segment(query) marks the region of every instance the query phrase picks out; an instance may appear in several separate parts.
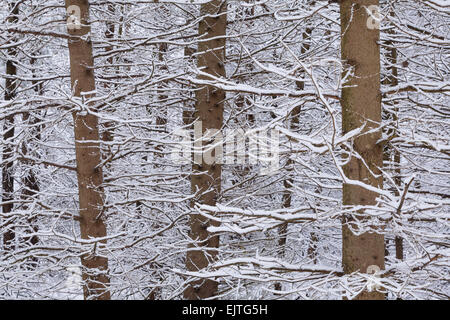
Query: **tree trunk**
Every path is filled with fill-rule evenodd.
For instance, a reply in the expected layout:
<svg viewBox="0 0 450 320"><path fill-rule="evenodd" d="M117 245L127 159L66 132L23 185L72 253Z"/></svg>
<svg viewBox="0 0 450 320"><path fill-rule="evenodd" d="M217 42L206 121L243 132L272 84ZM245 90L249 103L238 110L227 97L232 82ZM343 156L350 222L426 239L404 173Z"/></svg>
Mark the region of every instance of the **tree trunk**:
<svg viewBox="0 0 450 320"><path fill-rule="evenodd" d="M380 125L381 119L380 68L379 28L368 28L370 17L367 11L370 6L379 6L379 0L342 0L340 4L341 24L341 57L345 64L353 69L353 75L344 85L341 95L343 132L344 134L366 123L365 132ZM344 271L347 274L357 271L366 273L369 266L374 265L384 270L384 236L376 233L364 233L360 235L356 235L350 230L349 226L356 228L355 220L344 215L342 228L343 244L342 262ZM382 146L376 142L382 137L379 129L378 131L360 136L354 140L354 151L360 155L368 167L360 160L353 155L344 168L344 173L350 179L358 180L366 184L382 188L382 179L380 169L383 163L383 153ZM375 205L377 194L364 188L344 183L343 188L343 204L349 206L360 206ZM384 299L384 293L364 291L356 299ZM381 176L376 178L370 171Z"/></svg>
<svg viewBox="0 0 450 320"><path fill-rule="evenodd" d="M225 73L224 63L225 55L225 38L227 22L226 14L227 6L226 1L214 0L201 6L201 15L205 17L199 24L199 36L203 39L211 39L198 42L198 67L204 71L215 76L224 77ZM210 262L215 260L219 243L219 236L208 233L207 226L217 224L197 214L192 214L190 218L190 237L193 243L189 246L186 262L187 271L196 271L206 268ZM223 121L223 112L225 96L225 91L206 85L200 87L196 92L196 116L202 123L202 133L209 129L221 129ZM191 186L193 192L199 195L196 202L214 206L221 189L221 165L217 163L207 164L203 158L201 164L194 163L192 167ZM212 279L200 279L190 283L184 291L184 298L189 299L202 299L214 296L218 288L218 283ZM201 80L208 79L203 76L198 76Z"/></svg>
<svg viewBox="0 0 450 320"><path fill-rule="evenodd" d="M11 219L6 216L13 211L13 202L12 204L14 189L13 166L13 161L12 159L14 150L13 145L11 140L14 136L14 115L5 117L3 139L4 144L2 158L3 165L2 170L2 203L3 201L2 211L6 219L9 220L6 224L7 228L3 235L3 240L4 250L7 251L12 249L14 245L15 235L14 227ZM15 99L18 84L15 78L17 74L17 69L15 59L17 55L17 49L13 46L7 49L6 73L7 77L5 81L5 100L8 101ZM19 2L9 4L10 15L7 19L9 23L13 24L18 22L19 6Z"/></svg>
<svg viewBox="0 0 450 320"><path fill-rule="evenodd" d="M393 87L398 86L398 67L397 69L398 55L397 48L395 47L395 43L391 40L387 41L388 51L388 62L392 65L387 69L391 72L388 78L388 84ZM401 159L399 151L392 147L387 146L386 148L389 155L390 160L392 156L392 160L395 167L394 172L395 172L394 181L397 187L401 187L401 178L400 161ZM395 238L395 244L396 258L403 261L403 239L397 235ZM395 122L395 128L393 134L394 135L393 139L398 137L397 129L398 121L398 107L394 106L393 110L394 112L392 116L388 116L392 119L393 126ZM389 35L395 35L394 26L392 25L388 31ZM393 11L391 11L390 15L392 19L395 16ZM397 197L401 195L396 189L395 194Z"/></svg>
<svg viewBox="0 0 450 320"><path fill-rule="evenodd" d="M113 141L114 121L104 121L101 125L101 135L102 139L105 143L105 150L102 155L104 161L107 157L107 153L106 149L110 149L108 143ZM105 37L109 42L113 42L115 34L115 24L109 20L109 15L110 15L114 16L116 12L114 5L108 3L107 7L108 17L107 15L106 26ZM112 75L114 69L118 68L114 66L114 62L113 56L109 56L106 60L110 67L104 69L105 76L108 76L108 73L110 70ZM108 83L106 78L104 86L106 90L116 90L116 85ZM113 45L109 44L105 49L106 52L110 52L114 50Z"/></svg>
<svg viewBox="0 0 450 320"><path fill-rule="evenodd" d="M283 208L290 208L292 203L292 196L293 192L292 189L293 179L291 175L293 171L294 162L290 157L287 161L286 165L288 173L288 177L283 182L284 189L282 197L282 204ZM282 259L285 256L286 250L288 223L284 223L278 228L279 238L278 242L279 250L279 254ZM301 106L297 106L292 109L291 114L290 130L294 131L299 129L299 119L301 110ZM312 29L310 28L306 28L302 35L302 42L301 53L302 55L309 51L311 45L310 40ZM296 87L298 91L303 91L305 87L305 81L296 81ZM275 283L275 290L281 290L281 283ZM311 235L311 242L318 237ZM308 253L310 250L308 248Z"/></svg>
<svg viewBox="0 0 450 320"><path fill-rule="evenodd" d="M37 176L32 167L24 169L27 171L22 179L23 187L21 194L22 199L26 201L31 200L38 195L40 190ZM39 118L29 112L23 113L23 123L29 125L30 136L38 141L41 141L41 133L42 125L38 125ZM28 224L26 232L32 234L32 235L24 237L22 242L26 246L34 246L38 244L39 240L38 236L36 234L38 231L38 226L35 217L31 216L26 219ZM37 95L42 95L42 83L33 79L32 83L34 90ZM25 157L32 152L27 145L25 140L22 145L22 153ZM38 258L32 257L30 265L31 269L36 263ZM36 78L36 71L33 67L32 72L33 78ZM32 58L30 62L32 66L36 63L36 59ZM35 53L39 56L39 51ZM28 204L25 204L25 208L27 208Z"/></svg>
<svg viewBox="0 0 450 320"><path fill-rule="evenodd" d="M107 236L103 213L103 196L102 188L103 178L102 169L99 165L101 161L99 126L97 117L91 114L75 111L73 115L74 121L75 145L79 197L80 217L80 229L82 239L93 239ZM95 83L93 65L92 42L85 36L90 32L89 15L89 2L82 0L66 0L66 9L74 5L80 8L82 26L78 29L70 29L69 34L73 36L69 41L69 46L72 89L77 97L82 97L82 93L88 93L83 95L83 101L93 97L95 88ZM106 300L110 299L108 271L108 259L97 254L99 247L104 247L106 241L99 241L93 247L91 252L82 254L81 261L83 268L82 274L84 295L85 299Z"/></svg>

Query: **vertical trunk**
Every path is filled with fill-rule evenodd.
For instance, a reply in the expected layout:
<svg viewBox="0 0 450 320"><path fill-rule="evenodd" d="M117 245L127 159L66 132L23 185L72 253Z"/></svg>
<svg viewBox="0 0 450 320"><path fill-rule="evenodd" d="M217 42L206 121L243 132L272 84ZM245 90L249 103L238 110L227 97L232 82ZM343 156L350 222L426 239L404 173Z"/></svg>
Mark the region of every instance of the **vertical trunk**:
<svg viewBox="0 0 450 320"><path fill-rule="evenodd" d="M394 163L397 167L395 170L396 176L394 177L394 181L398 187L401 185L401 180L400 159L400 155L399 151L395 150L394 149L394 154L393 159ZM395 246L396 258L400 260L404 260L404 251L403 238L399 236L395 236ZM400 195L398 191L396 191L396 196Z"/></svg>
<svg viewBox="0 0 450 320"><path fill-rule="evenodd" d="M158 60L161 65L161 71L166 72L168 72L167 68L165 65L164 58L164 54L166 54L168 49L168 47L166 43L159 44ZM162 127L159 129L165 129L165 127L164 127L167 123L167 110L162 108L161 113L157 114L156 121L156 125ZM157 88L161 91L160 92L158 97L159 103L164 104L168 97L167 95L162 93L165 89L164 88L164 83Z"/></svg>
<svg viewBox="0 0 450 320"><path fill-rule="evenodd" d="M288 173L288 178L283 181L284 191L282 197L282 204L283 208L290 208L292 203L292 189L293 179L291 175L293 168L294 162L290 157L287 161L286 165ZM280 257L284 257L286 250L287 234L288 224L284 222L279 228L278 232L280 236L278 241L279 251ZM301 110L301 106L295 106L291 112L290 130L294 131L299 129L299 119ZM302 40L301 55L305 54L310 48L310 40L312 29L310 28L306 28L302 35ZM297 81L296 84L297 90L303 91L305 86L305 81ZM281 284L276 282L275 286L275 290L281 290ZM312 242L316 237L315 235L311 235ZM309 248L307 252L310 252Z"/></svg>
<svg viewBox="0 0 450 320"><path fill-rule="evenodd" d="M155 122L156 122L157 130L165 131L167 123L167 108L162 107L166 102L168 98L167 94L162 93L166 90L163 83L158 86L158 107L157 114ZM158 47L159 50L158 55L158 60L161 65L161 72L168 72L164 59L164 54L167 53L168 47L166 43L161 43ZM154 148L161 153L156 153L157 157L161 158L163 154L163 145L158 145Z"/></svg>
<svg viewBox="0 0 450 320"><path fill-rule="evenodd" d="M116 11L114 6L111 4L107 4L107 10L109 14L111 14L107 16L106 26L105 37L108 41L114 40L115 32L115 24L110 21L110 16L114 16ZM102 124L102 139L105 143L105 147L108 148L107 142L113 142L113 133L114 123L111 121L107 121ZM112 56L107 58L107 63L112 67L108 68L105 68L105 74L107 77L109 71L115 69L114 64L114 60ZM115 86L108 83L108 79L105 79L105 86L104 84L105 89L114 90ZM105 49L106 52L110 52L114 49L113 45L109 44ZM106 158L106 154L103 154L103 158ZM113 73L111 71L111 76Z"/></svg>
<svg viewBox="0 0 450 320"><path fill-rule="evenodd" d="M225 39L227 20L226 16L227 4L224 0L214 0L201 6L201 13L204 18L199 24L199 36L203 39L210 39L198 42L198 67L203 69L203 71L216 76L225 76L224 60L225 56ZM192 214L190 218L190 236L195 245L191 243L186 260L186 266L188 271L197 271L207 267L210 262L214 260L217 254L216 249L219 245L219 236L207 233L207 227L212 224L216 224L197 214ZM201 86L196 92L196 115L202 123L203 133L207 129L221 129L223 121L223 112L225 95L225 91L209 86ZM199 194L197 201L202 204L215 205L221 186L221 165L216 163L209 165L203 159L201 164L193 164L191 182L192 192ZM201 299L214 296L218 288L218 283L211 279L193 281L185 288L184 297L188 299ZM201 75L199 79L206 79Z"/></svg>
<svg viewBox="0 0 450 320"><path fill-rule="evenodd" d="M3 138L4 144L2 158L3 165L2 170L2 203L3 201L2 211L6 219L13 219L6 216L13 211L13 202L12 204L14 190L13 167L13 162L12 160L14 148L11 140L14 136L14 115L5 117ZM17 68L14 60L17 54L17 49L13 46L7 50L8 59L6 63L6 73L7 77L5 81L5 101L13 100L16 96L17 82L15 78L17 74ZM7 228L3 235L3 241L4 249L8 250L12 249L15 238L15 234L12 221L11 220L6 223ZM9 4L10 15L7 19L9 23L13 24L18 22L19 6L19 2Z"/></svg>
<svg viewBox="0 0 450 320"><path fill-rule="evenodd" d="M353 75L344 85L341 95L343 132L344 134L366 123L365 131L379 126L381 119L380 67L379 28L368 28L369 15L367 11L370 6L379 6L379 0L342 0L340 4L341 24L341 55L344 63L353 68ZM364 233L356 236L349 227L357 228L354 220L346 216L343 219L342 235L343 247L342 261L344 272L348 274L357 271L365 273L370 265L374 265L384 270L384 236L376 233ZM383 153L382 146L376 143L381 136L381 131L357 137L354 142L354 151L360 155L368 167L354 155L344 167L344 173L348 177L382 189L382 179L380 169L383 163ZM349 206L375 205L377 194L355 185L343 184L343 204ZM384 294L376 291L372 292L364 291L356 299L384 299ZM370 171L380 176L376 177ZM364 208L360 213L364 214Z"/></svg>
<svg viewBox="0 0 450 320"><path fill-rule="evenodd" d="M39 186L36 174L34 173L33 168L26 168L27 171L22 179L23 183L23 189L21 193L21 198L25 200L29 200L35 197L39 192ZM33 235L25 236L23 239L23 245L28 246L33 246L37 245L39 240L36 234L38 232L38 228L35 217L31 216L27 218L27 225L26 233L30 233ZM40 138L40 127L35 128L37 121L36 117L31 116L31 120L29 113L25 113L23 117L23 122L31 125L32 134L39 140ZM29 152L25 142L23 143L22 148L22 152L25 157ZM31 266L35 264L37 260L34 256L31 260Z"/></svg>
<svg viewBox="0 0 450 320"><path fill-rule="evenodd" d="M194 100L194 94L192 90L189 94L189 101L186 105L185 110L183 110L182 115L182 120L184 125L191 125L189 129L192 129L192 125L195 120L195 104L190 101ZM184 55L186 59L192 59L196 53L198 49L190 47L185 47L184 50Z"/></svg>
<svg viewBox="0 0 450 320"><path fill-rule="evenodd" d="M155 120L156 124L158 130L165 131L168 120L167 117L167 108L162 107L166 101L168 97L164 92L165 88L163 84L158 86L158 108L162 108L159 110ZM168 48L166 43L160 43L158 47L159 51L158 54L158 60L161 65L161 70L166 72L168 71L165 65L164 59L164 55L167 51ZM146 300L156 300L160 298L161 292L160 287L156 287L147 295ZM163 163L163 157L164 145L155 145L156 152L155 156L162 159L161 160ZM148 160L146 155L143 157L144 163ZM138 210L141 210L142 203L138 203L139 207ZM162 278L158 277L158 281L162 281ZM158 163L155 167L159 167Z"/></svg>
<svg viewBox="0 0 450 320"><path fill-rule="evenodd" d="M395 87L398 85L398 70L397 66L398 58L398 54L397 49L392 39L387 42L388 50L388 62L392 65L387 69L391 72L388 78L388 85ZM389 155L389 161L392 157L393 165L395 166L394 173L395 171L394 182L397 186L401 186L400 154L399 151L396 150L387 146L386 151ZM397 235L395 238L395 244L396 258L403 261L403 239ZM393 125L396 126L393 133L394 139L398 137L397 132L398 111L398 107L396 106L393 108L394 114L388 118L392 118ZM387 31L391 35L395 34L395 29L392 28ZM396 190L394 195L398 196L401 194ZM392 11L390 15L393 19L395 13Z"/></svg>
<svg viewBox="0 0 450 320"><path fill-rule="evenodd" d="M94 239L106 236L106 227L102 211L103 203L102 187L103 179L102 168L98 166L101 162L101 157L99 137L99 126L97 117L91 114L84 114L80 112L73 112L74 123L75 145L79 197L80 217L80 229L82 239ZM92 43L86 35L90 33L89 16L89 2L84 0L66 0L66 9L74 5L80 7L81 19L81 28L68 30L72 37L68 42L69 47L72 89L77 97L81 97L83 92L83 100L92 98L95 87L93 64ZM82 275L84 295L85 299L92 299L105 300L110 299L108 271L108 259L97 254L98 248L106 245L105 241L98 241L91 252L83 254L81 258L83 269Z"/></svg>
<svg viewBox="0 0 450 320"><path fill-rule="evenodd" d="M36 196L39 192L39 185L37 177L32 168L26 168L27 171L23 178L23 188L21 196L25 201ZM36 116L34 116L27 112L23 116L23 123L28 124L31 134L31 138L40 141L41 137L41 125L37 125L39 120ZM37 234L38 228L35 217L28 217L27 220L28 226L27 233L32 233L33 235L24 237L23 242L26 246L36 246L39 240ZM32 84L37 95L42 95L42 83L33 80ZM22 145L22 153L25 157L31 152L25 142ZM30 62L33 67L36 61L33 57ZM36 70L32 69L33 78L36 78ZM35 264L37 260L36 258L31 258L32 264ZM39 55L39 52L35 53Z"/></svg>

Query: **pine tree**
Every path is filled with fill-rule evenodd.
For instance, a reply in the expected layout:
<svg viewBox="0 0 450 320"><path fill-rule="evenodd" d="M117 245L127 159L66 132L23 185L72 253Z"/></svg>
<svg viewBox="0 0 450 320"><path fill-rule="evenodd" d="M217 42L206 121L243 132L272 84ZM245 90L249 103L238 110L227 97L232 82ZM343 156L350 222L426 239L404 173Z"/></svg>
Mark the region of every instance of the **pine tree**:
<svg viewBox="0 0 450 320"><path fill-rule="evenodd" d="M381 125L380 62L380 49L379 44L380 32L376 22L372 19L377 18L367 13L378 7L379 2L375 0L343 0L340 4L341 26L341 57L344 63L351 69L352 75L343 85L341 100L343 134L360 127L364 126L363 132L355 139L353 147L354 151L344 168L344 172L347 179L355 180L377 188L382 188L382 178L380 169L383 163L383 150L381 144L377 143L381 136L380 130L373 130ZM342 229L343 243L342 263L345 274L356 272L366 273L371 265L384 269L384 236L373 232L367 232L357 235L351 229L358 229L358 223L366 219L366 209L360 209L358 217L344 216ZM376 206L377 193L361 186L344 182L343 189L343 204L347 206ZM356 299L384 299L384 294L375 291L371 292L365 291Z"/></svg>
<svg viewBox="0 0 450 320"><path fill-rule="evenodd" d="M103 213L103 199L102 190L103 176L101 164L99 125L98 117L84 110L73 112L79 200L81 239L90 239L106 237L106 226ZM66 0L66 7L71 14L71 8L79 8L80 16L79 26L75 20L69 29L70 36L69 45L71 80L72 89L76 97L80 98L83 108L89 107L89 99L94 97L95 86L93 53L91 40L86 37L90 32L89 11L89 2L81 0ZM83 269L82 273L84 297L87 299L110 300L108 271L108 259L95 252L105 245L105 240L100 240L93 245L92 252L84 253L81 258Z"/></svg>
<svg viewBox="0 0 450 320"><path fill-rule="evenodd" d="M228 2L220 0L214 0L201 6L200 12L203 17L199 24L199 37L203 40L198 43L198 55L197 66L202 71L216 77L225 77L225 40L227 21L226 14ZM215 223L198 214L192 214L190 220L190 236L192 243L187 254L186 265L188 271L196 271L206 268L210 262L214 260L217 254L217 249L219 245L219 237L208 232L206 227ZM223 115L225 92L210 85L202 85L197 89L196 94L195 116L202 125L202 133L209 129L221 129L223 122ZM221 189L221 175L222 169L220 163L207 164L203 158L201 164L194 163L192 169L191 184L192 192L197 194L197 200L192 203L193 207L197 203L209 205L215 205ZM183 294L186 299L201 299L214 296L217 291L218 283L212 279L201 279L190 283ZM199 80L210 80L208 76L199 75ZM208 142L203 141L203 149Z"/></svg>

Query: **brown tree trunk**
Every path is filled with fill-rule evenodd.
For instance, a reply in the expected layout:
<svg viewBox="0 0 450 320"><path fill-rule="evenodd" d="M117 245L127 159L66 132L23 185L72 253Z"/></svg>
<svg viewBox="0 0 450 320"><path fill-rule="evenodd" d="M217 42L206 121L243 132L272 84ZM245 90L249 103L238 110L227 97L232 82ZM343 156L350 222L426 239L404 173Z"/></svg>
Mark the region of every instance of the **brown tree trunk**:
<svg viewBox="0 0 450 320"><path fill-rule="evenodd" d="M226 14L227 6L226 1L214 0L201 6L201 15L205 17L199 24L199 36L203 39L210 39L199 42L198 47L198 67L210 74L221 77L225 76L224 60L225 56L225 38L227 22ZM190 218L190 238L196 244L190 244L186 259L186 266L188 271L197 271L207 267L210 262L215 260L219 243L219 236L208 233L207 226L217 224L197 214L192 214ZM223 112L225 96L225 91L206 85L198 88L196 92L196 115L202 123L203 133L207 129L221 129L223 121ZM191 183L192 192L199 195L196 201L202 204L215 205L221 186L221 165L216 163L209 165L203 159L201 164L193 164L192 170ZM184 292L184 298L189 299L202 299L214 296L218 288L218 283L212 279L200 280L190 282ZM198 77L203 80L207 78L203 76Z"/></svg>
<svg viewBox="0 0 450 320"><path fill-rule="evenodd" d="M23 189L21 193L22 200L32 200L40 191L38 180L33 168L26 168L26 173L22 179L23 183ZM38 236L35 234L39 231L35 217L31 216L27 218L28 225L26 233L32 233L33 235L24 237L23 242L24 246L34 246L38 244L39 240ZM41 130L42 126L38 124L39 118L27 112L23 116L23 123L28 124L31 135L31 138L40 141L41 137ZM42 95L42 83L33 79L32 84L37 95ZM31 153L25 141L22 145L22 153L25 157ZM34 256L31 260L31 267L36 264L37 260ZM31 66L35 64L36 61L33 57L30 62ZM33 78L36 78L36 70L32 69ZM25 204L25 208L29 206ZM39 55L39 52L35 53Z"/></svg>
<svg viewBox="0 0 450 320"><path fill-rule="evenodd" d="M284 191L282 197L282 204L283 208L290 208L292 203L292 196L293 192L292 189L293 179L291 176L293 169L294 162L290 157L287 161L286 165L288 173L288 177L283 181ZM278 228L279 238L278 242L279 250L279 254L282 259L285 256L286 250L288 223L284 223ZM309 51L311 45L310 40L312 29L310 28L306 28L302 35L302 42L301 53L302 55ZM299 119L301 110L301 106L295 106L291 112L291 116L290 129L294 131L299 129ZM305 87L305 81L297 81L296 84L297 90L303 91ZM281 283L275 283L275 290L281 290ZM311 242L318 237L311 235ZM310 249L307 251L310 252Z"/></svg>
<svg viewBox="0 0 450 320"><path fill-rule="evenodd" d="M389 85L394 87L398 86L398 70L397 66L398 58L398 54L397 49L394 42L391 40L387 42L388 47L388 60L391 65L389 68L390 74L387 80ZM395 173L394 179L394 183L399 187L401 186L401 179L400 160L401 160L399 151L392 147L387 146L386 148L389 155L390 160L392 156L392 160L395 167L394 171ZM403 239L397 235L395 238L395 244L396 258L402 261L404 257L403 248ZM395 124L395 132L393 133L394 139L398 137L397 129L398 115L398 107L395 105L393 109L394 113L391 118L394 126ZM389 35L395 35L395 30L393 25L388 31ZM395 194L396 196L400 196L400 194L396 189ZM389 14L393 19L394 13L393 11Z"/></svg>
<svg viewBox="0 0 450 320"><path fill-rule="evenodd" d="M353 69L353 75L344 85L341 95L343 132L344 134L366 123L365 132L372 128L378 127L381 121L380 66L379 28L368 28L369 16L367 10L368 6L379 5L379 0L342 0L340 4L341 26L341 57L345 64ZM356 236L349 227L357 228L352 218L345 216L343 220L342 235L343 246L342 261L344 272L348 274L357 271L366 273L369 266L374 265L384 270L384 236L376 233L364 233ZM383 153L382 146L376 142L382 137L380 130L373 133L360 136L354 141L354 151L360 155L368 167L359 159L353 156L344 168L345 175L350 179L358 180L366 184L382 188L382 179L380 169L383 164ZM349 206L375 205L377 194L362 187L343 183L343 204ZM384 299L384 293L364 291L356 299ZM381 176L376 178L370 171ZM364 214L364 208L360 213Z"/></svg>
<svg viewBox="0 0 450 320"><path fill-rule="evenodd" d="M14 115L9 116L5 117L3 138L4 144L2 158L3 165L2 170L2 202L6 204L2 204L2 212L7 220L6 225L7 226L6 230L3 234L3 240L4 250L10 250L14 247L15 233L12 220L6 216L13 211L13 202L12 204L14 189L13 166L13 162L12 158L14 149L11 140L14 136ZM13 46L7 50L8 59L6 63L6 73L7 77L5 81L5 100L8 101L15 99L17 87L17 82L15 78L17 74L17 68L14 60L17 54L17 49ZM9 4L10 15L7 19L9 23L18 23L19 6L19 2Z"/></svg>
<svg viewBox="0 0 450 320"><path fill-rule="evenodd" d="M78 111L73 113L74 123L75 142L80 214L80 229L82 239L93 239L107 236L103 213L103 196L102 187L103 179L102 168L98 166L101 162L99 127L98 118L90 113L84 114ZM94 65L91 40L85 36L90 32L89 15L89 2L84 0L66 0L66 9L73 5L80 7L82 28L69 30L69 34L73 36L68 42L69 47L72 89L77 97L81 97L83 92L88 94L83 94L83 101L93 97L93 92L95 90ZM110 299L108 271L108 259L98 255L97 251L106 244L106 241L99 241L92 248L90 252L82 255L81 260L83 268L82 274L84 295L85 299L106 300Z"/></svg>

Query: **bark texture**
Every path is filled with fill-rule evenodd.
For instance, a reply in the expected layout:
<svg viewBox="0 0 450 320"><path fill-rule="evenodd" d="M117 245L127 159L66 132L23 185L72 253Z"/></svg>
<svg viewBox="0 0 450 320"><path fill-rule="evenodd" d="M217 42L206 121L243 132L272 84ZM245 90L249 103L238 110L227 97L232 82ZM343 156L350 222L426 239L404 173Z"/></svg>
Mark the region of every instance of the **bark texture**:
<svg viewBox="0 0 450 320"><path fill-rule="evenodd" d="M344 0L340 2L341 26L341 57L345 64L353 69L353 75L344 85L341 96L343 133L346 133L365 124L365 133L372 128L378 127L381 121L380 64L379 29L368 28L368 8L373 5L379 5L379 0ZM348 226L354 226L352 218L344 217L342 230L343 240L343 252L342 261L344 272L348 274L357 271L366 273L369 266L374 265L384 270L384 236L374 233L364 233L360 235L355 235ZM383 163L383 148L377 142L381 135L380 129L374 133L361 135L354 142L354 151L362 157L362 161L353 155L344 169L345 175L350 179L358 180L366 184L382 188L382 179L380 169ZM356 206L375 205L377 194L359 186L343 184L343 201L344 205ZM359 299L384 299L384 294L375 291L371 292L365 291L356 298Z"/></svg>
<svg viewBox="0 0 450 320"><path fill-rule="evenodd" d="M199 24L199 37L203 40L198 43L198 54L197 65L204 72L221 77L225 76L224 60L225 56L225 38L227 22L226 13L226 1L214 0L201 6L201 14L204 18ZM190 237L193 241L187 254L186 265L188 271L197 271L205 268L216 258L219 241L219 236L208 233L207 226L216 224L198 214L192 214L190 218ZM202 122L202 129L203 133L208 129L221 129L223 121L223 112L225 96L225 91L206 85L197 88L196 95L195 117ZM221 189L221 165L216 163L209 165L203 160L201 164L193 164L192 170L191 183L192 192L196 193L198 197L195 202L214 206ZM184 298L189 299L202 299L214 296L218 288L218 283L212 279L200 279L190 283L184 291ZM198 76L203 80L211 80L206 76ZM204 147L208 142L203 142Z"/></svg>
<svg viewBox="0 0 450 320"><path fill-rule="evenodd" d="M103 177L102 168L99 166L101 162L101 156L99 130L99 125L97 117L91 114L83 112L73 112L75 141L79 198L80 220L81 239L94 239L106 236L106 226L103 214L103 194L102 189ZM77 97L82 97L83 102L94 96L95 82L93 64L92 44L88 36L90 32L89 17L89 2L84 0L66 0L66 8L75 4L80 8L81 16L81 29L68 30L72 37L69 41L70 64L72 89ZM83 268L82 274L84 295L85 299L106 300L110 299L108 271L108 260L98 254L99 247L104 246L106 241L98 241L90 250L82 255L81 260Z"/></svg>

